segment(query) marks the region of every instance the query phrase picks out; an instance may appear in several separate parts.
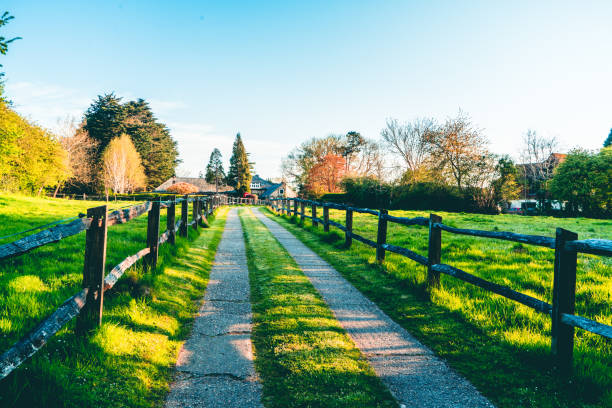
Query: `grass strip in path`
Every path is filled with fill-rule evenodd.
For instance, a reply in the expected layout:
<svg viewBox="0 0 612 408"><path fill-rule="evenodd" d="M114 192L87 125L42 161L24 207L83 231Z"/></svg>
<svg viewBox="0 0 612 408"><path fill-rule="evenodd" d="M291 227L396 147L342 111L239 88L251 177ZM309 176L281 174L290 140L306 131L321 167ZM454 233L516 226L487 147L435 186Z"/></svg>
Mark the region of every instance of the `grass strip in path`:
<svg viewBox="0 0 612 408"><path fill-rule="evenodd" d="M203 304L196 318L192 333L181 349L176 368L177 372L165 408L202 407L238 407L261 408L261 386L254 370L252 345L250 337L252 329L252 315L249 295L250 291L249 276L243 232L235 209L231 209L227 216L226 226L214 260Z"/></svg>
<svg viewBox="0 0 612 408"><path fill-rule="evenodd" d="M168 391L179 349L190 331L194 316L207 283L209 273L225 222L225 209L220 209L209 229L201 229L199 235L189 228L189 241L178 237L176 247L164 244L160 249L160 263L156 273L143 273L139 266L132 267L113 289L105 293L103 325L88 338L80 338L74 334L74 321L58 332L44 348L0 383L0 407L149 407L162 406Z"/></svg>
<svg viewBox="0 0 612 408"><path fill-rule="evenodd" d="M428 349L386 315L372 302L366 298L334 269L283 227L274 221L266 217L257 208L256 215L294 259L316 289L322 296L342 326L365 356L376 373L402 406L424 408L493 408L492 404L480 395L472 385L454 372Z"/></svg>
<svg viewBox="0 0 612 408"><path fill-rule="evenodd" d="M389 316L448 362L450 366L464 376L498 407L536 407L540 408L575 407L612 407L612 390L603 389L588 378L577 376L567 381L558 376L553 369L548 343L542 348L517 347L516 342L509 342L498 330L487 330L481 324L443 303L430 300L421 284L414 278L422 273L417 266L390 254L383 265L378 265L375 260L375 250L355 241L350 249L344 248L344 236L337 231L326 233L320 228L314 229L307 220L305 227L299 225L299 219L275 215L266 209L262 209L263 213L278 222L330 264L360 291L377 305ZM516 324L512 313L502 306L503 301L499 300L492 305L497 307L499 316L506 321L506 325ZM603 351L600 356L601 366L610 367L610 353ZM525 332L523 338L525 344L531 340ZM410 236L413 231L404 231L404 236ZM458 304L469 299L457 298ZM444 277L442 290L446 290Z"/></svg>
<svg viewBox="0 0 612 408"><path fill-rule="evenodd" d="M240 215L245 235L250 276L254 325L252 338L255 350L255 366L263 382L264 400L265 407L397 407L396 402L349 338L318 293L290 256L260 221L255 218L250 209L242 209Z"/></svg>

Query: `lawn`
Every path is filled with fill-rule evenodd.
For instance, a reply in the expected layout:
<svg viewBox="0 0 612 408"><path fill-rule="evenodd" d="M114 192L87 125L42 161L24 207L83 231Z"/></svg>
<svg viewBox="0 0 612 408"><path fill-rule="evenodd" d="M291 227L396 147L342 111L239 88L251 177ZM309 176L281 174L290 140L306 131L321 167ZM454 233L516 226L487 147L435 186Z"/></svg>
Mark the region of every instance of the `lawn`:
<svg viewBox="0 0 612 408"><path fill-rule="evenodd" d="M224 226L224 215L215 219L210 228L197 233L190 227L188 240L177 237L177 246L165 245L161 246L159 267L155 273L144 273L139 263L129 270L113 289L105 293L103 325L88 338L79 338L74 333L74 320L64 328L40 351L0 383L0 406L14 407L47 406L94 406L139 407L162 406L180 345L188 332L198 300L202 297L211 265ZM0 351L4 351L81 287L84 239L82 233L12 259L0 261ZM105 203L41 199L16 196L3 196L0 200L0 235L84 212L88 208ZM146 214L128 223L108 227L107 272L127 256L146 246ZM109 209L132 203L112 202ZM165 211L162 210L161 230L165 225Z"/></svg>
<svg viewBox="0 0 612 408"><path fill-rule="evenodd" d="M396 403L342 328L324 301L291 257L260 221L256 219L250 210L244 209L239 211L245 236L249 269L254 323L252 339L254 344L256 368L263 381L264 403L268 408L305 407L396 407Z"/></svg>
<svg viewBox="0 0 612 408"><path fill-rule="evenodd" d="M298 220L276 217L281 223L333 265L387 313L449 362L451 366L471 380L484 394L501 407L571 407L612 406L612 342L577 328L574 353L575 375L568 381L559 379L550 361L550 318L519 304L450 277L442 276L442 287L428 296L425 289L426 269L408 259L389 253L383 265L376 265L374 249L354 241L351 249L343 248L343 239L338 230L325 234L321 225L316 231L307 220L305 228L298 227ZM554 250L480 238L455 235L442 232L442 261L488 280L509 286L518 291L552 303L552 279ZM490 215L440 213L445 225L553 236L557 226L579 233L579 239L594 238L612 239L612 221L587 219L561 219L549 217L525 217L514 215ZM576 313L606 324L612 325L612 259L587 255L579 255L577 276ZM423 227L409 227L389 223L388 242L411 249L426 256L428 231ZM354 213L354 232L376 241L377 218L371 215ZM428 212L392 211L392 215L405 217L428 216ZM330 219L345 224L344 212L330 209Z"/></svg>

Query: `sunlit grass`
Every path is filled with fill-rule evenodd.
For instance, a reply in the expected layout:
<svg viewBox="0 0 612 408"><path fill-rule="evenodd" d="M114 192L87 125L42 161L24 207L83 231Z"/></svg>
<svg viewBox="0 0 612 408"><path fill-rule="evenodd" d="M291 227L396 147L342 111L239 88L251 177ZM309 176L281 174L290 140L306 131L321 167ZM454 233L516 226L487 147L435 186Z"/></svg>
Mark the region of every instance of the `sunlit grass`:
<svg viewBox="0 0 612 408"><path fill-rule="evenodd" d="M298 226L300 218L275 217L299 238L331 263L355 285L396 320L446 359L498 405L511 407L520 406L549 407L612 406L612 342L577 328L574 354L575 374L570 382L559 380L552 366L550 352L550 318L522 305L450 277L442 276L442 287L429 295L425 291L426 269L406 258L388 253L384 265L376 265L374 249L355 241L350 251L343 247L343 241L322 232L322 225L316 231L307 219L304 228ZM551 303L554 251L550 249L473 237L455 235L442 232L442 261L483 278ZM612 220L562 219L550 217L526 217L514 215L496 215L461 214L440 212L445 224L457 227L515 232L553 237L558 226L578 233L580 239L595 238L612 239ZM612 326L612 259L579 254L575 313ZM389 223L388 242L427 255L428 229L416 226L408 227ZM371 215L354 213L354 232L376 241L377 219ZM408 211L391 211L392 215L405 217L428 216L426 212ZM345 212L330 209L330 219L345 224Z"/></svg>
<svg viewBox="0 0 612 408"><path fill-rule="evenodd" d="M246 239L254 319L253 337L256 367L263 381L265 406L272 407L394 407L396 403L339 324L326 304L290 256L260 221L255 218L249 210L241 210L240 215Z"/></svg>
<svg viewBox="0 0 612 408"><path fill-rule="evenodd" d="M25 363L0 383L0 407L53 407L76 406L137 407L161 406L168 391L174 365L181 343L189 332L194 315L205 288L217 245L220 240L225 220L225 210L220 210L220 214L208 228L198 234L190 227L188 240L177 238L177 246L162 245L158 271L145 273L139 263L131 268L112 290L105 293L103 325L88 338L75 336L73 320L29 361ZM0 346L3 351L81 287L84 234L79 234L0 264ZM109 227L108 239L107 270L126 257L146 246L146 215L125 224ZM44 209L46 201L14 197L13 215L19 218L21 205L35 204ZM99 203L68 202L71 211L94 206ZM162 231L165 225L165 211L162 212ZM6 216L11 212L2 207Z"/></svg>

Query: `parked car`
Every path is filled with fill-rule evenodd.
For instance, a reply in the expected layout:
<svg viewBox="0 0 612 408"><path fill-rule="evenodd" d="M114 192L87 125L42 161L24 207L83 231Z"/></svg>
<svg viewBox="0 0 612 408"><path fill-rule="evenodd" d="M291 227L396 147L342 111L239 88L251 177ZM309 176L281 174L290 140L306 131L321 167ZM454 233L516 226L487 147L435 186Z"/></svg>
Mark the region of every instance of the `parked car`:
<svg viewBox="0 0 612 408"><path fill-rule="evenodd" d="M536 215L537 213L537 203L535 202L524 202L522 203L521 204L521 210L520 214L525 215Z"/></svg>

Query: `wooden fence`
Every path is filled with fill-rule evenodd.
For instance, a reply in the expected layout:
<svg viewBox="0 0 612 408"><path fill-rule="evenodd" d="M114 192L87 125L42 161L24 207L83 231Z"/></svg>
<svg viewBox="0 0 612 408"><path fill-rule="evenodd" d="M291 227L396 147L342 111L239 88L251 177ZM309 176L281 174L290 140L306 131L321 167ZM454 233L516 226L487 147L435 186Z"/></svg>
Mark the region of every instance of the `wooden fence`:
<svg viewBox="0 0 612 408"><path fill-rule="evenodd" d="M440 216L431 213L428 219L423 217L408 218L391 216L386 209L377 210L351 207L347 205L294 198L265 199L265 204L278 213L299 216L302 222L307 218L311 219L312 225L317 227L320 222L326 232L333 226L345 232L345 246L350 247L353 239L376 249L376 260L383 263L387 251L401 255L427 267L427 288L439 287L441 273L451 276L520 303L537 311L551 316L552 321L551 342L551 350L557 366L561 372L567 374L571 373L574 342L574 330L575 326L612 340L612 327L574 314L575 306L577 252L612 257L612 240L593 239L579 240L577 234L561 228L557 228L555 238L498 231L491 231L455 228L443 224ZM456 234L503 240L550 248L555 250L553 285L553 303L551 304L513 290L507 286L488 281L447 264L441 263L441 253L442 231ZM427 257L407 249L387 243L387 226L388 222L409 226L413 225L427 227L429 232ZM353 232L353 213L364 213L378 217L377 240L373 241ZM346 211L345 225L329 219L329 208ZM305 214L305 206L311 206L311 216ZM323 218L317 217L317 208L322 208Z"/></svg>
<svg viewBox="0 0 612 408"><path fill-rule="evenodd" d="M247 203L231 197L220 195L202 197L187 195L179 199L174 196L165 196L163 200L151 201L108 213L106 205L88 209L86 215L69 223L55 226L5 245L0 245L0 259L18 256L38 247L60 240L86 230L83 277L83 289L68 299L55 311L0 356L0 379L4 378L17 367L33 355L70 320L77 316L76 333L84 336L102 323L104 292L112 288L127 269L142 258L146 269L154 270L157 265L159 245L166 243L175 244L177 231L180 237L187 237L189 226L197 230L199 226L207 225L206 218L222 205ZM128 222L148 211L146 247L125 259L117 265L105 277L107 230L109 226ZM160 209L167 209L166 230L160 235ZM175 217L177 204L181 204L181 219L176 221ZM189 210L189 203L192 203L192 221L188 222Z"/></svg>

